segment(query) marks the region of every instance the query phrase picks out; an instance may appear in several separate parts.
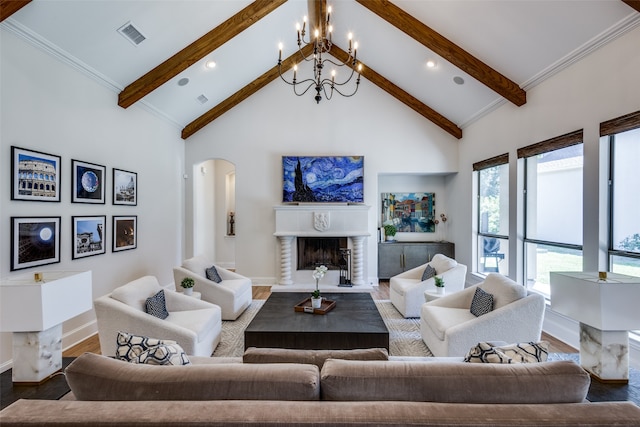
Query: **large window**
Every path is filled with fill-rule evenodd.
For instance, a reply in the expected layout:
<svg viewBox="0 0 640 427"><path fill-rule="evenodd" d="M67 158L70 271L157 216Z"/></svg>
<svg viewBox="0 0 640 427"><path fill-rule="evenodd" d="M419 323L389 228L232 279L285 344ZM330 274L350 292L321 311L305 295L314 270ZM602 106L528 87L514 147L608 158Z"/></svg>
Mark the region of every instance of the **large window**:
<svg viewBox="0 0 640 427"><path fill-rule="evenodd" d="M477 195L478 199L477 234L477 272L483 274L498 272L504 275L508 275L508 262L509 202L509 176L508 154L507 154L473 165L478 174L478 190Z"/></svg>
<svg viewBox="0 0 640 427"><path fill-rule="evenodd" d="M583 267L582 251L583 207L583 156L582 131L577 131L551 140L541 142L518 150L518 157L525 159L525 230L524 271L527 287L550 297L550 271L582 271Z"/></svg>

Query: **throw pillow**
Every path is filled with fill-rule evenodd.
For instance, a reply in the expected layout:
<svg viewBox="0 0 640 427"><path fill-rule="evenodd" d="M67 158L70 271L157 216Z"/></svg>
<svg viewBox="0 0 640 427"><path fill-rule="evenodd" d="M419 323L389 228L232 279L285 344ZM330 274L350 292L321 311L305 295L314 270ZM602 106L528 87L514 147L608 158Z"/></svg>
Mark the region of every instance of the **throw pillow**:
<svg viewBox="0 0 640 427"><path fill-rule="evenodd" d="M429 279L430 278L435 276L436 275L436 271L435 268L428 264L424 271L422 276L421 281L424 281Z"/></svg>
<svg viewBox="0 0 640 427"><path fill-rule="evenodd" d="M210 268L206 269L206 278L217 283L220 283L222 280L215 266L211 266Z"/></svg>
<svg viewBox="0 0 640 427"><path fill-rule="evenodd" d="M464 359L465 362L478 363L496 363L503 364L547 362L548 354L548 342L542 341L538 343L531 342L527 343L520 343L502 346L494 346L490 343L482 342L471 348Z"/></svg>
<svg viewBox="0 0 640 427"><path fill-rule="evenodd" d="M150 348L163 344L176 344L176 341L170 340L166 340L131 334L130 333L119 331L117 337L117 341L116 358L122 360L131 361L139 356L142 352L146 351Z"/></svg>
<svg viewBox="0 0 640 427"><path fill-rule="evenodd" d="M477 317L488 313L493 310L493 295L488 293L477 287L471 304L470 311L473 314Z"/></svg>
<svg viewBox="0 0 640 427"><path fill-rule="evenodd" d="M147 298L146 303L146 313L150 314L161 319L165 319L169 316L169 312L167 311L164 290L161 290L152 297Z"/></svg>
<svg viewBox="0 0 640 427"><path fill-rule="evenodd" d="M135 358L131 360L131 363L138 364L163 365L186 365L191 364L183 349L179 345L174 343L175 344L162 344L152 347L141 353Z"/></svg>

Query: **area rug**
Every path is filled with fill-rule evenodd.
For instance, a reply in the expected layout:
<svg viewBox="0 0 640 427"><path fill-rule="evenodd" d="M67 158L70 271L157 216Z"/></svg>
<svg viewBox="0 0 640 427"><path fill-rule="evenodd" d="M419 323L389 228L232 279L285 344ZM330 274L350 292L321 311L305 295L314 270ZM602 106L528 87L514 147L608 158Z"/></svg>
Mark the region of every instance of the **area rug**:
<svg viewBox="0 0 640 427"><path fill-rule="evenodd" d="M426 357L433 356L422 340L420 333L419 318L406 319L398 312L389 300L375 300L376 305L390 333L390 356L413 356ZM234 321L222 321L222 328L221 340L212 357L241 357L244 352L244 330L262 306L266 300L253 300L251 304L239 318Z"/></svg>

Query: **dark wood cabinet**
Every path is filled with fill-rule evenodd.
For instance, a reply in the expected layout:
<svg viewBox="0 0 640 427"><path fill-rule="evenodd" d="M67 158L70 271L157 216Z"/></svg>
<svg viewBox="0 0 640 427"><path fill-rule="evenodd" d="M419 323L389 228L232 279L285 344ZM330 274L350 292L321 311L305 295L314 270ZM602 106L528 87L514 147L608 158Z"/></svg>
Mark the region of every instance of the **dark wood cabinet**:
<svg viewBox="0 0 640 427"><path fill-rule="evenodd" d="M455 247L453 243L447 242L396 242L392 243L378 243L378 279L386 279L423 264L430 261L435 254L440 253L451 258L455 258Z"/></svg>

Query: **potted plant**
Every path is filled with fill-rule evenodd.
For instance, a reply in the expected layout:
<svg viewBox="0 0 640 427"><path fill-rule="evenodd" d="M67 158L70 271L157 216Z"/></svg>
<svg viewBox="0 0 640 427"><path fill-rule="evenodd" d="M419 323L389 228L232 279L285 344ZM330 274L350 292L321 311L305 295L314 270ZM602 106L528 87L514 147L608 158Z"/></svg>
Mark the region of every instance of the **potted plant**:
<svg viewBox="0 0 640 427"><path fill-rule="evenodd" d="M436 291L439 293L444 293L445 289L444 279L443 278L438 276L434 276L435 285L436 287Z"/></svg>
<svg viewBox="0 0 640 427"><path fill-rule="evenodd" d="M184 290L184 294L187 295L192 295L193 289L195 283L193 278L189 277L184 277L181 282L181 286Z"/></svg>
<svg viewBox="0 0 640 427"><path fill-rule="evenodd" d="M394 240L393 238L397 232L397 228L392 224L386 224L385 226L384 224L385 238L386 240L390 241Z"/></svg>
<svg viewBox="0 0 640 427"><path fill-rule="evenodd" d="M322 265L317 267L316 267L312 275L316 281L316 289L312 293L311 300L313 308L321 308L322 298L320 294L319 287L319 280L323 278L326 273L328 269L326 266Z"/></svg>

